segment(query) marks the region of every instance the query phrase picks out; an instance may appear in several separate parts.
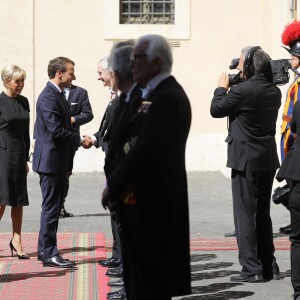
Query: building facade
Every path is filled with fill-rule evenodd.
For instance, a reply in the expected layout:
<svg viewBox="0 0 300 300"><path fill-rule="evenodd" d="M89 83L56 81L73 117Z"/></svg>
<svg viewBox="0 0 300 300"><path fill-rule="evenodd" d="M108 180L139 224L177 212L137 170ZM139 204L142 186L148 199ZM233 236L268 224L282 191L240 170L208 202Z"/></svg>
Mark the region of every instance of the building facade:
<svg viewBox="0 0 300 300"><path fill-rule="evenodd" d="M251 45L260 45L273 59L288 58L288 54L281 46L281 34L285 24L293 18L293 0L139 0L42 0L0 0L0 41L2 48L0 55L0 68L11 63L19 65L26 70L27 74L23 95L29 99L31 107L31 135L35 118L35 105L37 97L47 82L47 67L49 60L57 56L66 56L75 61L75 72L77 79L74 84L87 88L94 113L94 120L82 127L81 133L93 133L98 130L102 115L109 100L109 92L97 79L97 61L108 54L114 42L121 40L134 39L148 33L158 33L168 38L173 46L174 61L173 74L183 86L191 101L193 117L191 130L187 146L186 161L188 171L206 171L225 170L227 124L226 119L218 120L211 118L209 111L211 100L221 72L233 73L228 67L232 58L239 57L241 48ZM104 154L100 149L93 148L88 150L80 149L75 159L74 171L102 171ZM283 103L287 86L282 86ZM280 120L278 120L277 134L279 139Z"/></svg>

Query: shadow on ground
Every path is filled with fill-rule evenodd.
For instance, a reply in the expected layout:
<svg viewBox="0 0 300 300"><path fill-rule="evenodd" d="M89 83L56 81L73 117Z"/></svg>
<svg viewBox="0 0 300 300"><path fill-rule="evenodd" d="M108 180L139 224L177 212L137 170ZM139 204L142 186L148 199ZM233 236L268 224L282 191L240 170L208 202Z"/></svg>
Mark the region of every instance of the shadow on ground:
<svg viewBox="0 0 300 300"><path fill-rule="evenodd" d="M255 293L251 291L228 291L229 289L244 285L240 283L229 282L229 278L227 282L214 283L202 286L195 285L202 281L212 279L223 278L228 277L235 274L239 274L239 271L227 270L235 264L232 262L206 262L217 258L217 254L191 254L191 262L193 263L191 266L191 277L193 284L192 291L191 295L175 299L180 300L197 300L197 299L213 300L242 299L251 296Z"/></svg>

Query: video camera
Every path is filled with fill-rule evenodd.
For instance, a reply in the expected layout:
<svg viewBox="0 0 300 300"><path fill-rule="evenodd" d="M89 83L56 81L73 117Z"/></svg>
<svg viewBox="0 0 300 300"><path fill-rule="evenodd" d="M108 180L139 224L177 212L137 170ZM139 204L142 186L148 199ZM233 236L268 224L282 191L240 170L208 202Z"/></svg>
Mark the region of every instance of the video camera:
<svg viewBox="0 0 300 300"><path fill-rule="evenodd" d="M300 73L296 70L292 69L290 63L288 59L280 59L278 60L269 60L269 64L268 68L267 73L266 75L271 82L276 85L283 85L289 82L290 75L289 74L289 69L290 69L298 76L300 76ZM235 85L239 83L244 80L240 77L241 72L237 73L239 74L229 74L229 86ZM229 67L231 69L236 69L239 63L239 58L233 58Z"/></svg>

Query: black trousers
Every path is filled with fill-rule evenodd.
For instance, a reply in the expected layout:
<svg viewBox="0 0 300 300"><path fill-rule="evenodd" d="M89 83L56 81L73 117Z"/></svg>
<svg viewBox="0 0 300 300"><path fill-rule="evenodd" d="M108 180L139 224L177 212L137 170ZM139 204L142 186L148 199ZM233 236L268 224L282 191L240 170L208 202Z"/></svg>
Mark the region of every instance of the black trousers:
<svg viewBox="0 0 300 300"><path fill-rule="evenodd" d="M66 173L55 174L51 174L39 173L40 179L40 185L43 199L42 204L42 208L40 220L40 227L38 243L38 252L44 252L44 258L49 258L58 255L57 242L57 234L59 217L60 211L64 198L66 182Z"/></svg>
<svg viewBox="0 0 300 300"><path fill-rule="evenodd" d="M140 210L134 205L121 205L120 210L121 231L123 276L125 285L126 295L126 299L131 300L171 300L171 297L168 284L168 280L166 280L166 274L168 267L165 272L160 271L161 265L155 263L161 260L153 258L156 257L160 257L156 248L156 244L152 243L154 239L149 236L147 231L142 225L140 221ZM162 243L159 242L159 233L155 241L161 247ZM165 251L164 247L161 248Z"/></svg>
<svg viewBox="0 0 300 300"><path fill-rule="evenodd" d="M118 258L120 259L122 258L121 253L121 247L120 228L120 223L118 215L118 211L114 210L110 212L111 223L113 239L112 252L112 257Z"/></svg>
<svg viewBox="0 0 300 300"><path fill-rule="evenodd" d="M233 169L231 177L232 181L233 209L235 226L239 251L239 261L242 267L242 274L246 276L251 276L261 274L265 276L269 276L273 274L272 269L276 264L276 260L274 256L273 232L270 214L270 207L272 187L275 171L265 172L256 172L247 170L239 171Z"/></svg>
<svg viewBox="0 0 300 300"><path fill-rule="evenodd" d="M291 192L289 200L289 204L291 220L291 227L292 231L290 236L291 246L291 279L292 285L294 289L294 298L300 295L300 182L293 182L293 186Z"/></svg>

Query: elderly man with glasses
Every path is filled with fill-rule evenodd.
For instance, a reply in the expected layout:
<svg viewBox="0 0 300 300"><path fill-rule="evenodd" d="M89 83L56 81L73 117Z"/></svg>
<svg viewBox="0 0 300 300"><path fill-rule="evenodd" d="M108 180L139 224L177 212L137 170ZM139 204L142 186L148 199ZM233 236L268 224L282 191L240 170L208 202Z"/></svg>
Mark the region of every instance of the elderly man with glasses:
<svg viewBox="0 0 300 300"><path fill-rule="evenodd" d="M131 68L135 82L142 87L142 100L124 130L123 158L117 167L107 178L107 188L103 191L102 200L103 207L109 207L117 194L122 236L123 273L126 291L127 299L132 300L169 300L173 297L189 294L191 290L190 259L189 244L189 221L187 183L185 164L185 148L191 122L191 109L189 100L184 91L174 77L170 75L173 61L170 45L165 38L159 35L147 35L137 39L131 58ZM161 251L167 251L167 256L163 263L168 273L158 271L158 265L162 264Z"/></svg>

